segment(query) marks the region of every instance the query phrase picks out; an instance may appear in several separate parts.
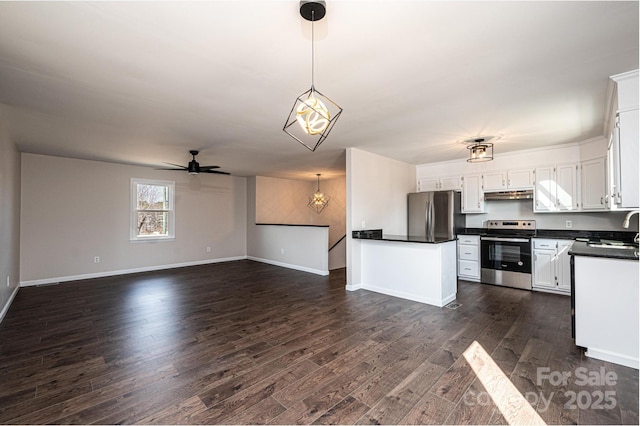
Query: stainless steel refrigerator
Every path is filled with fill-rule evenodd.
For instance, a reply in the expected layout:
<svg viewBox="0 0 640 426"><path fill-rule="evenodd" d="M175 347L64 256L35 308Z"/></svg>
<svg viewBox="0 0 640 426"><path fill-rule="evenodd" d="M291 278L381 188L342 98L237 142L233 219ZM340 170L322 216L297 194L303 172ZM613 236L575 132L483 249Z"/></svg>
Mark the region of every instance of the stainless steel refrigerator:
<svg viewBox="0 0 640 426"><path fill-rule="evenodd" d="M424 237L430 239L438 239L442 238L451 239L455 238L457 230L465 227L465 222L464 215L461 214L461 208L460 193L453 191L436 191L430 192L408 193L408 236Z"/></svg>

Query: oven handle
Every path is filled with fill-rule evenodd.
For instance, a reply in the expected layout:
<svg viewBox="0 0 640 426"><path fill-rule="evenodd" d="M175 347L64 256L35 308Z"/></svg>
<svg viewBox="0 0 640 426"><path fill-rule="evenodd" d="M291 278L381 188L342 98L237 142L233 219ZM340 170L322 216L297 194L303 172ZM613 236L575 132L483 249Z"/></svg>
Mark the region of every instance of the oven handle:
<svg viewBox="0 0 640 426"><path fill-rule="evenodd" d="M492 237L487 237L481 236L481 240L493 241L514 242L520 242L529 243L531 239L521 238L512 238Z"/></svg>

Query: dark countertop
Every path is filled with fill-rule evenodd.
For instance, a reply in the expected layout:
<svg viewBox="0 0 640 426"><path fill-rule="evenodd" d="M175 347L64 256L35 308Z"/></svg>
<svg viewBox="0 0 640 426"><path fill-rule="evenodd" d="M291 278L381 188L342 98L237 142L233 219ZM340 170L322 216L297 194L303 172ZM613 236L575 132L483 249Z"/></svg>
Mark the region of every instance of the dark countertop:
<svg viewBox="0 0 640 426"><path fill-rule="evenodd" d="M324 225L304 224L291 224L271 223L255 223L255 225L260 226L264 225L273 226L288 226L307 227L329 227L329 225Z"/></svg>
<svg viewBox="0 0 640 426"><path fill-rule="evenodd" d="M576 241L571 247L568 254L576 256L594 257L618 259L631 260L639 261L638 250L608 248L594 247L588 246L586 242Z"/></svg>
<svg viewBox="0 0 640 426"><path fill-rule="evenodd" d="M382 238L364 238L352 237L355 239L367 240L382 241L402 242L415 243L438 244L452 241L456 241L456 238L449 238L437 237L432 239L425 237L416 236L396 235L383 234Z"/></svg>
<svg viewBox="0 0 640 426"><path fill-rule="evenodd" d="M628 242L632 242L637 232L619 231L589 231L583 230L561 229L557 230L549 229L537 229L532 237L537 238L564 239L585 239L594 241L605 240L611 240ZM465 228L458 231L458 234L477 235L483 236L487 234L487 229L483 228Z"/></svg>

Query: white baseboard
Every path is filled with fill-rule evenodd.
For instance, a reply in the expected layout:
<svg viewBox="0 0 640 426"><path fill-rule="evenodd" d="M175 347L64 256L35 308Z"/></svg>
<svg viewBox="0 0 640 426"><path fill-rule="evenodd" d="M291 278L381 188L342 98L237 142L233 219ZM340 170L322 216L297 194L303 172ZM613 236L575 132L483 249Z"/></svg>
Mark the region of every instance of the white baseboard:
<svg viewBox="0 0 640 426"><path fill-rule="evenodd" d="M16 286L13 291L2 310L0 313L0 321L1 323L5 316L9 309L9 308L18 292L20 286Z"/></svg>
<svg viewBox="0 0 640 426"><path fill-rule="evenodd" d="M346 285L346 287L345 287L347 291L356 291L363 288L361 284L356 284L358 285Z"/></svg>
<svg viewBox="0 0 640 426"><path fill-rule="evenodd" d="M595 348L589 347L585 353L587 357L593 358L625 366L636 369L639 369L639 358L612 352Z"/></svg>
<svg viewBox="0 0 640 426"><path fill-rule="evenodd" d="M567 296L571 296L570 290L569 292L549 289L538 287L532 287L532 291L541 292L547 293L556 294Z"/></svg>
<svg viewBox="0 0 640 426"><path fill-rule="evenodd" d="M107 271L95 273L61 277L24 281L20 281L20 287L24 287L65 282L120 275L135 273L169 269L184 267L218 263L239 260L243 260L247 259L247 256L234 256L236 257L219 258L165 265L158 265L146 267L135 268L123 270Z"/></svg>
<svg viewBox="0 0 640 426"><path fill-rule="evenodd" d="M311 273L324 276L329 275L329 270L321 270L313 268L281 262L276 261L268 259L260 258L252 256L247 256L247 259L257 261L259 262L287 268Z"/></svg>
<svg viewBox="0 0 640 426"><path fill-rule="evenodd" d="M418 302L428 304L433 306L442 307L456 299L456 294L450 295L442 299L442 300L417 296L413 294L388 289L366 284L361 284L360 288L371 291L387 295L404 299Z"/></svg>

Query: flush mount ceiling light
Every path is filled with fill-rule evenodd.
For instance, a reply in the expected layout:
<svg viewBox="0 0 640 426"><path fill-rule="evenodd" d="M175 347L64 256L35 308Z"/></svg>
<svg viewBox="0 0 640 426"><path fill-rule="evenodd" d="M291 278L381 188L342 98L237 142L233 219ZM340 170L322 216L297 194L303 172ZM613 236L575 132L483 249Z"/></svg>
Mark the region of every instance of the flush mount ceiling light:
<svg viewBox="0 0 640 426"><path fill-rule="evenodd" d="M311 88L297 97L285 124L283 130L313 153L327 137L341 114L342 108L330 99L315 89L314 80L314 22L322 19L326 13L325 1L300 1L300 13L303 18L311 22L312 41L311 46Z"/></svg>
<svg viewBox="0 0 640 426"><path fill-rule="evenodd" d="M460 142L467 144L467 148L469 151L469 157L466 162L484 162L493 160L493 145L492 141L499 139L499 137L493 136L483 136L479 137L476 137L463 140Z"/></svg>
<svg viewBox="0 0 640 426"><path fill-rule="evenodd" d="M313 196L309 197L309 201L308 206L313 209L316 213L320 214L324 208L329 204L330 197L324 194L320 190L320 185L319 181L321 174L317 174L317 189Z"/></svg>

